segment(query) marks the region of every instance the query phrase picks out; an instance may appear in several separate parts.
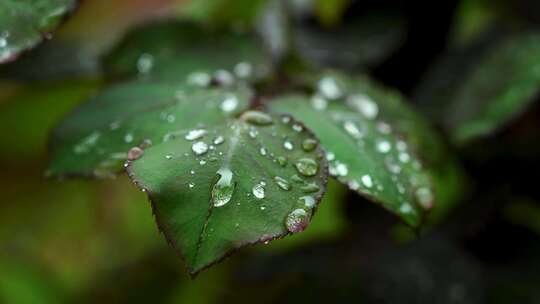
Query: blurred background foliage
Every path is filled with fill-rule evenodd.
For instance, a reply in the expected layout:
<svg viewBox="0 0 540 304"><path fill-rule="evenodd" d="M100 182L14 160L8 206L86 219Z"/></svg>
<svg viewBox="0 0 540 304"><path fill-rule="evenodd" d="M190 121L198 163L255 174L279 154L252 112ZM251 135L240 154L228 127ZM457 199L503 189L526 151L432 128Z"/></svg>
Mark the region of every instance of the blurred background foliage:
<svg viewBox="0 0 540 304"><path fill-rule="evenodd" d="M540 192L537 185L540 175L540 111L537 92L483 135L448 143L463 168L442 182L455 191L441 194L458 206L435 215L437 223L418 235L390 215L334 182L307 232L268 244L247 248L191 281L173 250L169 249L155 226L149 205L124 176L112 181L52 181L42 178L47 159L47 137L52 127L73 108L113 79L103 73L101 62L130 28L156 18L186 19L202 23L210 29L229 27L240 31L258 24L263 37L270 37L269 45L277 60L284 60L286 69L295 70L297 61L278 57L287 50L306 63L320 67L333 67L370 74L376 79L405 93L420 112L426 115L444 134L452 134L452 124L446 123L451 110L450 92L466 83L466 76L500 41L526 31L537 31L540 24L540 3L535 0L464 0L446 1L304 0L276 1L254 0L82 0L76 14L62 25L53 38L15 62L0 67L0 180L2 196L0 207L0 303L241 303L264 302L451 303L540 303ZM463 104L456 109L483 119L491 106L477 100L478 104Z"/></svg>

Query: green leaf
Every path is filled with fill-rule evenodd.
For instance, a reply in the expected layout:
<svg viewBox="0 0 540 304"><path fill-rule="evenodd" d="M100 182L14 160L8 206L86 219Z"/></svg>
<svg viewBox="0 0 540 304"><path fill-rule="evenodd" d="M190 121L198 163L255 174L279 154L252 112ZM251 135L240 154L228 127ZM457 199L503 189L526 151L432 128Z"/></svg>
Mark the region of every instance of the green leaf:
<svg viewBox="0 0 540 304"><path fill-rule="evenodd" d="M60 22L63 16L75 9L76 4L76 0L7 0L0 2L0 63L13 60L23 51L32 48L44 39L42 38L52 31Z"/></svg>
<svg viewBox="0 0 540 304"><path fill-rule="evenodd" d="M180 138L150 147L137 159L129 163L128 172L133 181L147 193L151 200L158 224L169 242L180 252L193 275L218 261L233 251L245 245L269 241L305 229L325 190L327 179L327 163L316 139L304 126L296 122L289 115L273 116L260 112L248 111L239 118L220 123L208 124L201 136L192 140ZM192 127L197 129L197 123L193 122Z"/></svg>
<svg viewBox="0 0 540 304"><path fill-rule="evenodd" d="M429 101L442 106L436 108L432 107L431 111L438 117L444 119L443 123L451 135L452 140L456 143L462 144L473 139L491 134L504 126L524 112L529 105L534 102L540 91L540 33L529 32L500 39L486 47L484 43L477 43L467 51L462 53L471 55L458 58L446 58L432 70L430 75L418 90L417 96L421 103L425 104ZM448 71L447 66L455 67ZM460 66L466 68L461 71ZM451 79L447 83L445 79Z"/></svg>
<svg viewBox="0 0 540 304"><path fill-rule="evenodd" d="M317 82L317 92L310 98L301 95L281 97L270 102L269 106L273 111L291 114L311 128L320 139L330 161L330 173L354 190L368 198L381 204L389 210L397 214L409 225L416 226L421 225L423 214L433 206L434 192L428 172L417 155L420 142L425 143L424 139L432 135L419 130L430 127L416 117L413 111L407 108L396 94L384 92L374 86L366 79L355 80L336 73L327 73L319 77L312 77L312 83ZM433 153L439 153L432 148Z"/></svg>
<svg viewBox="0 0 540 304"><path fill-rule="evenodd" d="M106 177L120 171L130 149L137 146L143 148L152 144L158 144L176 137L184 137L196 124L212 125L221 123L230 116L238 114L246 108L252 95L251 90L244 88L202 88L180 84L130 82L110 87L89 101L80 106L63 120L54 131L50 144L52 158L49 168L49 174L56 176L67 176L78 175L83 176Z"/></svg>
<svg viewBox="0 0 540 304"><path fill-rule="evenodd" d="M216 78L231 77L252 80L266 76L270 70L269 57L259 45L256 37L248 33L214 32L208 32L191 23L171 22L167 23L159 23L133 30L108 58L106 62L110 74L132 75L161 80L184 80L195 72L217 76Z"/></svg>

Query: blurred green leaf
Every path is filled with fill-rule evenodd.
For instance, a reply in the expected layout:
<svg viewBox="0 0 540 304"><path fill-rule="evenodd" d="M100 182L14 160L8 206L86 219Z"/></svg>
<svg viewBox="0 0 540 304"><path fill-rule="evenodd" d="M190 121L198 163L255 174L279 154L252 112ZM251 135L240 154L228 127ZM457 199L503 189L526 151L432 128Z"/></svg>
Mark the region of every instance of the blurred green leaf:
<svg viewBox="0 0 540 304"><path fill-rule="evenodd" d="M76 4L75 0L9 0L0 2L0 63L13 60L23 51L31 48L43 40L45 35L49 35L52 30L57 26L65 15L74 10Z"/></svg>
<svg viewBox="0 0 540 304"><path fill-rule="evenodd" d="M191 273L195 274L220 260L235 250L250 244L269 241L289 234L304 231L326 188L327 166L322 150L318 149L316 139L301 125L291 120L290 116L272 116L259 112L247 111L237 120L232 120L226 123L208 123L203 133L194 121L192 126L198 137L173 140L147 148L142 157L129 163L128 172L133 181L150 196L158 224L168 240L182 255ZM207 111L203 102L191 105L201 112Z"/></svg>
<svg viewBox="0 0 540 304"><path fill-rule="evenodd" d="M321 23L327 26L333 26L337 24L341 21L342 16L344 12L350 4L351 0L315 0L315 12Z"/></svg>
<svg viewBox="0 0 540 304"><path fill-rule="evenodd" d="M257 40L253 35L246 33L239 33L209 32L191 23L177 22L167 22L154 24L136 29L129 34L111 54L106 61L106 68L111 75L135 75L156 80L165 80L184 81L188 75L194 72L213 74L217 71L235 71L240 78L245 74L249 74L249 79L255 79L266 75L270 70L268 57L258 44Z"/></svg>
<svg viewBox="0 0 540 304"><path fill-rule="evenodd" d="M38 159L45 154L47 138L50 130L59 119L75 106L90 95L100 85L98 80L76 80L59 83L36 84L24 86L18 86L10 96L0 97L0 128L10 132L0 132L0 140L3 144L0 150L0 162L11 165Z"/></svg>
<svg viewBox="0 0 540 304"><path fill-rule="evenodd" d="M530 32L499 39L486 44L480 40L459 55L442 59L441 63L433 68L417 92L417 96L420 103L427 106L429 111L442 119L446 129L450 132L455 143L461 144L479 137L486 136L503 127L524 112L529 105L535 101L540 91L540 35L534 32ZM429 106L430 102L439 107Z"/></svg>
<svg viewBox="0 0 540 304"><path fill-rule="evenodd" d="M101 93L79 107L59 124L53 133L50 144L51 158L49 173L56 176L69 176L76 175L83 176L106 177L120 171L130 149L137 146L143 148L152 144L158 144L179 137L183 137L199 124L209 126L222 123L227 117L237 114L246 108L252 95L251 90L244 88L237 89L203 88L182 84L128 82L111 87Z"/></svg>
<svg viewBox="0 0 540 304"><path fill-rule="evenodd" d="M318 79L317 94L310 98L303 96L291 96L278 98L270 103L271 109L281 113L290 113L314 130L329 155L330 165L330 173L351 189L379 203L384 207L397 214L412 226L419 226L425 211L431 209L434 197L428 176L422 168L421 161L415 155L414 146L410 149L411 143L394 131L397 120L392 115L396 110L387 111L387 107L403 107L394 99L378 98L366 88L368 84L336 74L325 74Z"/></svg>

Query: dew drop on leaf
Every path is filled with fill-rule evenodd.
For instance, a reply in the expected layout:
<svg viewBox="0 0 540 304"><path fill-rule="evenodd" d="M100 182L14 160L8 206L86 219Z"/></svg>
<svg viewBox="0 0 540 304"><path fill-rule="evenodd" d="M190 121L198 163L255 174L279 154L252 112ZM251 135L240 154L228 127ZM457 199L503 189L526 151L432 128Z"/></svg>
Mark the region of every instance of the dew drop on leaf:
<svg viewBox="0 0 540 304"><path fill-rule="evenodd" d="M192 148L193 152L197 155L201 155L205 154L208 150L208 145L205 143L201 141L200 141L193 143Z"/></svg>
<svg viewBox="0 0 540 304"><path fill-rule="evenodd" d="M284 141L283 145L284 149L291 151L294 149L294 145L289 140L285 140L287 141Z"/></svg>
<svg viewBox="0 0 540 304"><path fill-rule="evenodd" d="M309 220L307 212L303 209L296 209L294 210L288 214L286 218L285 223L287 230L292 233L298 233L303 231L308 226L309 222Z"/></svg>
<svg viewBox="0 0 540 304"><path fill-rule="evenodd" d="M146 74L150 73L154 66L154 58L151 54L145 53L144 53L138 58L137 63L137 69L140 74Z"/></svg>
<svg viewBox="0 0 540 304"><path fill-rule="evenodd" d="M318 144L317 140L316 140L312 138L306 138L302 143L302 148L305 152L309 152L314 151Z"/></svg>
<svg viewBox="0 0 540 304"><path fill-rule="evenodd" d="M214 207L221 207L227 204L231 199L233 195L235 187L235 184L233 180L233 173L229 168L223 167L218 170L217 173L220 177L219 179L213 187L212 192L212 199Z"/></svg>
<svg viewBox="0 0 540 304"><path fill-rule="evenodd" d="M327 76L321 79L318 83L318 90L321 95L331 100L334 100L340 98L343 94L343 93L337 82L335 78Z"/></svg>
<svg viewBox="0 0 540 304"><path fill-rule="evenodd" d="M242 115L242 119L247 122L255 125L259 125L263 126L266 125L270 125L274 122L273 121L271 116L265 113L258 111L247 111Z"/></svg>
<svg viewBox="0 0 540 304"><path fill-rule="evenodd" d="M373 101L367 96L362 94L350 95L346 102L354 109L362 114L365 118L370 119L374 119L377 117L379 110L377 104Z"/></svg>
<svg viewBox="0 0 540 304"><path fill-rule="evenodd" d="M434 195L430 189L426 187L421 187L417 189L416 188L415 195L416 199L419 204L424 208L427 209L431 209L433 206Z"/></svg>
<svg viewBox="0 0 540 304"><path fill-rule="evenodd" d="M239 103L238 98L234 95L228 95L223 101L220 106L220 109L224 112L229 113L235 111L237 108Z"/></svg>
<svg viewBox="0 0 540 304"><path fill-rule="evenodd" d="M315 205L315 199L311 196L303 196L298 199L299 203L303 204L305 207L310 209L314 207Z"/></svg>
<svg viewBox="0 0 540 304"><path fill-rule="evenodd" d="M311 99L311 104L312 106L315 110L322 111L326 109L328 105L328 101L323 97L319 95L314 95Z"/></svg>
<svg viewBox="0 0 540 304"><path fill-rule="evenodd" d="M231 86L233 85L235 81L234 77L229 71L221 69L222 70L217 70L214 74L214 78L219 85L224 86Z"/></svg>
<svg viewBox="0 0 540 304"><path fill-rule="evenodd" d="M190 74L189 73L187 80L188 84L189 84L202 87L206 87L210 85L212 79L210 75L208 73L202 72L194 72Z"/></svg>
<svg viewBox="0 0 540 304"><path fill-rule="evenodd" d="M193 129L195 130L191 130L185 135L185 139L190 141L198 139L206 135L207 131L203 129Z"/></svg>
<svg viewBox="0 0 540 304"><path fill-rule="evenodd" d="M319 169L319 165L318 164L315 160L308 158L300 158L295 164L297 171L301 174L305 176L315 176L317 173Z"/></svg>
<svg viewBox="0 0 540 304"><path fill-rule="evenodd" d="M281 177L277 176L274 179L274 180L280 189L287 191L289 191L291 188L291 186L289 182L285 179Z"/></svg>
<svg viewBox="0 0 540 304"><path fill-rule="evenodd" d="M131 161L137 160L138 159L142 156L144 152L145 151L138 147L134 147L130 149L127 154L127 159Z"/></svg>
<svg viewBox="0 0 540 304"><path fill-rule="evenodd" d="M362 183L365 187L370 188L373 186L373 182L371 176L367 175L363 175L361 178Z"/></svg>
<svg viewBox="0 0 540 304"><path fill-rule="evenodd" d="M285 167L288 163L288 162L287 158L283 156L279 156L278 158L277 156L277 161L278 163L281 167Z"/></svg>
<svg viewBox="0 0 540 304"><path fill-rule="evenodd" d="M265 196L265 190L264 185L266 185L262 182L260 183L259 183L254 186L253 185L252 191L253 195L258 199L263 199Z"/></svg>

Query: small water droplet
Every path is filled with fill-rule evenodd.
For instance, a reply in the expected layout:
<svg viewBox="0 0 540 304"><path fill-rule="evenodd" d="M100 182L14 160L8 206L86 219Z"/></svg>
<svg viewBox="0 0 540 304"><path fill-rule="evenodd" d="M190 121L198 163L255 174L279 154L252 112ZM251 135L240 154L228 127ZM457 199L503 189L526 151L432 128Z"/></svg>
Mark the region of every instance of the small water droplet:
<svg viewBox="0 0 540 304"><path fill-rule="evenodd" d="M364 186L368 188L374 187L373 186L373 181L370 175L364 175L361 177L361 181Z"/></svg>
<svg viewBox="0 0 540 304"><path fill-rule="evenodd" d="M289 191L291 188L291 186L289 182L285 179L281 177L277 176L274 179L274 180L280 189L287 191Z"/></svg>
<svg viewBox="0 0 540 304"><path fill-rule="evenodd" d="M306 138L302 143L302 149L306 152L310 152L316 149L316 148L318 144L317 140L316 140L312 138Z"/></svg>
<svg viewBox="0 0 540 304"><path fill-rule="evenodd" d="M429 188L425 187L420 187L415 191L415 195L416 199L421 206L425 209L431 209L433 206L434 196L432 192Z"/></svg>
<svg viewBox="0 0 540 304"><path fill-rule="evenodd" d="M284 149L291 151L295 148L294 147L293 143L288 140L285 140L283 144Z"/></svg>
<svg viewBox="0 0 540 304"><path fill-rule="evenodd" d="M251 64L247 62L241 62L237 64L236 64L234 68L234 72L238 78L247 78L251 76L253 68Z"/></svg>
<svg viewBox="0 0 540 304"><path fill-rule="evenodd" d="M328 105L328 101L326 99L319 95L314 95L311 99L311 103L312 107L316 110L321 111L326 109Z"/></svg>
<svg viewBox="0 0 540 304"><path fill-rule="evenodd" d="M252 187L252 191L253 195L258 199L263 199L265 196L265 187L264 189L265 183L263 182L261 182Z"/></svg>
<svg viewBox="0 0 540 304"><path fill-rule="evenodd" d="M297 183L303 183L305 182L304 179L302 179L299 175L295 174L291 177L291 180Z"/></svg>
<svg viewBox="0 0 540 304"><path fill-rule="evenodd" d="M318 90L321 95L328 99L333 100L340 98L343 94L343 93L338 84L335 78L327 76L324 76L318 83Z"/></svg>
<svg viewBox="0 0 540 304"><path fill-rule="evenodd" d="M315 160L308 158L300 158L295 164L297 171L301 174L305 176L315 176L317 173L319 169L319 165L318 164Z"/></svg>
<svg viewBox="0 0 540 304"><path fill-rule="evenodd" d="M304 182L304 183L300 188L301 191L305 193L313 193L319 191L320 189L319 185L313 182Z"/></svg>
<svg viewBox="0 0 540 304"><path fill-rule="evenodd" d="M354 109L359 112L368 119L374 119L377 117L379 110L377 104L367 96L362 94L350 95L346 102Z"/></svg>
<svg viewBox="0 0 540 304"><path fill-rule="evenodd" d="M208 145L205 143L201 141L197 141L199 142L195 142L192 146L192 151L197 155L202 155L208 152Z"/></svg>
<svg viewBox="0 0 540 304"><path fill-rule="evenodd" d="M214 78L219 85L224 86L231 86L233 85L235 81L234 77L229 71L221 69L222 70L217 70L214 74Z"/></svg>
<svg viewBox="0 0 540 304"><path fill-rule="evenodd" d="M384 122L378 122L376 125L377 130L381 133L384 134L390 134L392 130L391 126L388 124Z"/></svg>
<svg viewBox="0 0 540 304"><path fill-rule="evenodd" d="M153 69L154 65L154 58L151 54L145 53L144 53L138 58L137 63L137 69L140 74L148 74Z"/></svg>
<svg viewBox="0 0 540 304"><path fill-rule="evenodd" d="M402 213L407 214L408 214L412 213L413 209L411 205L408 203L403 203L400 207L399 211Z"/></svg>
<svg viewBox="0 0 540 304"><path fill-rule="evenodd" d="M190 189L194 188L195 186L195 184L193 183L189 183L188 185Z"/></svg>
<svg viewBox="0 0 540 304"><path fill-rule="evenodd" d="M194 72L190 74L189 74L187 78L187 83L193 85L203 87L208 87L210 84L212 79L210 75L208 73L202 72Z"/></svg>
<svg viewBox="0 0 540 304"><path fill-rule="evenodd" d="M296 132L302 132L303 130L303 129L302 125L298 124L293 124L292 129Z"/></svg>
<svg viewBox="0 0 540 304"><path fill-rule="evenodd" d="M127 143L131 143L134 139L134 137L132 133L127 133L124 137L124 141Z"/></svg>
<svg viewBox="0 0 540 304"><path fill-rule="evenodd" d="M378 140L376 144L376 149L381 153L387 153L391 150L391 146L392 147L390 142L386 140Z"/></svg>
<svg viewBox="0 0 540 304"><path fill-rule="evenodd" d="M408 163L410 160L410 155L408 153L404 152L400 152L398 155L399 160L403 163Z"/></svg>
<svg viewBox="0 0 540 304"><path fill-rule="evenodd" d="M165 157L165 158L169 160L173 158L174 157L170 154L166 154Z"/></svg>
<svg viewBox="0 0 540 304"><path fill-rule="evenodd" d="M283 156L279 156L278 158L277 156L277 161L278 163L281 167L285 167L288 163L288 162L287 158Z"/></svg>
<svg viewBox="0 0 540 304"><path fill-rule="evenodd" d="M297 233L303 231L308 226L309 222L309 218L307 212L303 209L296 209L287 215L285 222L286 227L289 232L293 233Z"/></svg>
<svg viewBox="0 0 540 304"><path fill-rule="evenodd" d="M242 119L247 122L256 125L261 125L261 126L274 124L271 116L265 113L258 111L247 111L242 115L241 119Z"/></svg>
<svg viewBox="0 0 540 304"><path fill-rule="evenodd" d="M354 180L350 180L347 184L349 188L350 189L355 191L359 189L360 187L360 185L358 181Z"/></svg>
<svg viewBox="0 0 540 304"><path fill-rule="evenodd" d="M153 143L152 142L150 139L144 139L139 146L140 148L145 149L151 147Z"/></svg>
<svg viewBox="0 0 540 304"><path fill-rule="evenodd" d="M224 143L225 140L223 136L216 136L218 137L214 138L213 143L215 145L219 145L223 143Z"/></svg>
<svg viewBox="0 0 540 304"><path fill-rule="evenodd" d="M212 190L212 200L215 207L221 207L227 204L231 199L233 195L235 187L235 183L233 181L233 173L229 168L223 167L218 170L217 173L220 177L214 186Z"/></svg>
<svg viewBox="0 0 540 304"><path fill-rule="evenodd" d="M228 113L232 112L236 110L239 104L239 102L238 98L234 95L230 94L232 95L228 95L222 102L220 106L220 109L224 112Z"/></svg>
<svg viewBox="0 0 540 304"><path fill-rule="evenodd" d="M316 202L314 198L311 196L303 196L298 199L298 201L299 203L304 205L306 208L310 209L314 207Z"/></svg>
<svg viewBox="0 0 540 304"><path fill-rule="evenodd" d="M266 148L262 147L261 147L259 151L259 152L261 156L265 156L267 155L267 151Z"/></svg>
<svg viewBox="0 0 540 304"><path fill-rule="evenodd" d="M207 132L207 131L203 129L193 129L195 130L191 130L185 135L185 139L190 141L195 140L201 138L208 133Z"/></svg>
<svg viewBox="0 0 540 304"><path fill-rule="evenodd" d="M142 156L144 152L141 148L137 147L133 147L128 151L127 158L128 160L133 161L138 159Z"/></svg>

